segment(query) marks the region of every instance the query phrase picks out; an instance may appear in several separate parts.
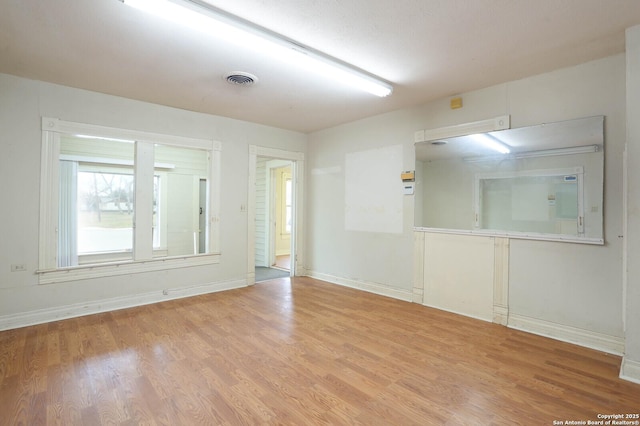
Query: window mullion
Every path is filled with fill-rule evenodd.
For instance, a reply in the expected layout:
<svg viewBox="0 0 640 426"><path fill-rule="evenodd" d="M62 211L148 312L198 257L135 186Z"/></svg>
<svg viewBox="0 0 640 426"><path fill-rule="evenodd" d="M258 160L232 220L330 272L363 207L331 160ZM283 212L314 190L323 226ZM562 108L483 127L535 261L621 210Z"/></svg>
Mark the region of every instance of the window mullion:
<svg viewBox="0 0 640 426"><path fill-rule="evenodd" d="M134 260L148 260L153 258L153 230L152 226L153 208L154 180L154 144L147 142L136 142L134 169L135 192L134 229Z"/></svg>

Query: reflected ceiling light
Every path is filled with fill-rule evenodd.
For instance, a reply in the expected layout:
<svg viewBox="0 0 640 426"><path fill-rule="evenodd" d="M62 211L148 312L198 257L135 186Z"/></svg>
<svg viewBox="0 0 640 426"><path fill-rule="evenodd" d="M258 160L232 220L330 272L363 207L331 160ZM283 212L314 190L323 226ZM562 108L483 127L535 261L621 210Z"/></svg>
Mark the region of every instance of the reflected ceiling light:
<svg viewBox="0 0 640 426"><path fill-rule="evenodd" d="M522 152L514 154L514 158L519 159L525 158L540 157L562 155L566 155L588 153L599 152L599 145L587 145L585 146L579 146L573 147L542 150Z"/></svg>
<svg viewBox="0 0 640 426"><path fill-rule="evenodd" d="M380 97L384 97L392 94L393 88L391 84L369 73L291 39L226 12L200 0L120 0L125 4L165 19L186 25L192 28L221 37L245 46L252 46L281 60L297 65L305 64L311 69L329 77Z"/></svg>
<svg viewBox="0 0 640 426"><path fill-rule="evenodd" d="M486 134L474 134L469 136L473 141L487 148L498 152L501 154L508 154L511 152L510 148L505 144L494 137L490 135Z"/></svg>

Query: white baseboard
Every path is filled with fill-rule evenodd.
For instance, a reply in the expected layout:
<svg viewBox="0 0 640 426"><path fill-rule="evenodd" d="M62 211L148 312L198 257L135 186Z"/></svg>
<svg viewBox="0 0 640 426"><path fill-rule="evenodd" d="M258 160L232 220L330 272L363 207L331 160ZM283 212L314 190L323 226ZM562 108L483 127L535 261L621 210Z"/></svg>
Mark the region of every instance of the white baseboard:
<svg viewBox="0 0 640 426"><path fill-rule="evenodd" d="M493 321L489 318L485 318L477 315L468 314L470 313L460 311L439 306L427 303L422 303L422 305L427 307L454 314L487 322L491 322Z"/></svg>
<svg viewBox="0 0 640 426"><path fill-rule="evenodd" d="M631 360L626 357L623 357L619 378L640 384L640 362Z"/></svg>
<svg viewBox="0 0 640 426"><path fill-rule="evenodd" d="M582 346L621 356L624 352L624 338L599 333L574 327L510 313L508 319L508 327L531 333Z"/></svg>
<svg viewBox="0 0 640 426"><path fill-rule="evenodd" d="M409 302L411 302L413 298L413 294L412 290L403 290L387 287L380 284L344 278L317 272L318 271L307 270L307 276L320 280L343 286L357 289Z"/></svg>
<svg viewBox="0 0 640 426"><path fill-rule="evenodd" d="M0 331L39 324L87 315L134 307L170 300L233 289L247 286L247 282L244 278L236 280L210 283L190 287L161 290L147 293L113 298L44 309L21 313L0 316Z"/></svg>
<svg viewBox="0 0 640 426"><path fill-rule="evenodd" d="M493 321L494 323L506 326L508 325L509 311L508 306L493 304Z"/></svg>

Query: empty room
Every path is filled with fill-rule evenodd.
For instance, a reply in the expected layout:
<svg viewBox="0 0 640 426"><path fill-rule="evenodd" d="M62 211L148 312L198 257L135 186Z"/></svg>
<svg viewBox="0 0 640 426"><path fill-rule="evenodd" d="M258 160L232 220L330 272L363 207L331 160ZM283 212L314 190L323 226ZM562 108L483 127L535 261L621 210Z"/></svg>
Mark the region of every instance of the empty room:
<svg viewBox="0 0 640 426"><path fill-rule="evenodd" d="M258 424L327 425L640 425L640 4L635 0L477 0L371 1L65 0L0 0L0 181L0 425L253 425Z"/></svg>

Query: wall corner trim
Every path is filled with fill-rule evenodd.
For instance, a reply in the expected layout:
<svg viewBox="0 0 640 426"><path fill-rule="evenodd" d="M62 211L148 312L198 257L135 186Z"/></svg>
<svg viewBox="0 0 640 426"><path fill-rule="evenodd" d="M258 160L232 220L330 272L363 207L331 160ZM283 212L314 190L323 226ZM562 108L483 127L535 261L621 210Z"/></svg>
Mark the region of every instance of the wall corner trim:
<svg viewBox="0 0 640 426"><path fill-rule="evenodd" d="M640 362L638 361L630 360L628 357L624 356L622 362L620 373L619 377L625 380L640 384Z"/></svg>

